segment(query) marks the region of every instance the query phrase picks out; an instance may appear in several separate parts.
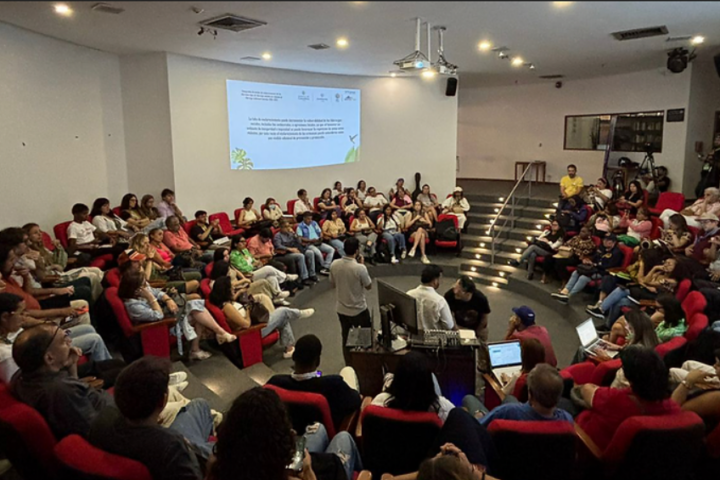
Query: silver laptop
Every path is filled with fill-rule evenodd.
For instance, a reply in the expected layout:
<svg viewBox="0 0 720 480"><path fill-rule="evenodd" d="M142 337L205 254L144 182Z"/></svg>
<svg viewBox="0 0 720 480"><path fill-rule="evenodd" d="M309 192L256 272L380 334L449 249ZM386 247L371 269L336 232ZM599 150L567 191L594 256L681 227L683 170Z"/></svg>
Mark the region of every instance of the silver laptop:
<svg viewBox="0 0 720 480"><path fill-rule="evenodd" d="M612 358L616 356L619 352L615 350L609 350L608 348L611 344L599 338L598 334L592 319L589 319L576 327L577 333L585 352L590 355L596 355L596 350L602 350L604 354Z"/></svg>
<svg viewBox="0 0 720 480"><path fill-rule="evenodd" d="M521 353L521 344L519 340L508 340L510 341L494 342L488 343L489 358L492 371L496 379L502 383L501 376L504 374L510 376L521 371L522 358Z"/></svg>

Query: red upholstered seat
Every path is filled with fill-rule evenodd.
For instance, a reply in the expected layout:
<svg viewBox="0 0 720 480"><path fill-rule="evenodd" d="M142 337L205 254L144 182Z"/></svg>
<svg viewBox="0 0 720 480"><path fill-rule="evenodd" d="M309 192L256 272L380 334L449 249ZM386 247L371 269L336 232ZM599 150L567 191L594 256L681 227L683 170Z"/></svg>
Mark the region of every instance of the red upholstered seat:
<svg viewBox="0 0 720 480"><path fill-rule="evenodd" d="M320 200L320 197L315 197L313 200L313 207L315 211L318 211L318 204Z"/></svg>
<svg viewBox="0 0 720 480"><path fill-rule="evenodd" d="M297 199L292 199L287 201L286 205L287 209L285 213L286 214L290 215L294 215L294 209L295 203L299 200Z"/></svg>
<svg viewBox="0 0 720 480"><path fill-rule="evenodd" d="M684 208L685 202L685 197L682 193L670 192L662 192L659 196L656 205L652 208L649 209L650 213L654 215L660 215L664 210L669 209L679 212Z"/></svg>
<svg viewBox="0 0 720 480"><path fill-rule="evenodd" d="M294 429L298 432L304 432L306 426L316 422L322 423L327 432L329 439L332 439L336 434L336 428L333 422L329 405L326 398L322 394L287 390L267 383L264 388L270 389L276 392L282 401L286 406Z"/></svg>
<svg viewBox="0 0 720 480"><path fill-rule="evenodd" d="M54 251L55 247L55 246L52 239L49 234L43 231L41 231L42 238L43 244L46 249L50 251Z"/></svg>
<svg viewBox="0 0 720 480"><path fill-rule="evenodd" d="M588 383L603 386L609 386L614 379L617 372L622 366L620 358L616 358L608 361L597 363L588 360L565 368L561 372L564 378L572 378L576 384L580 385Z"/></svg>
<svg viewBox="0 0 720 480"><path fill-rule="evenodd" d="M658 239L661 237L661 233L660 229L663 228L663 224L662 220L659 219L659 217L651 217L652 227L652 229L650 235L650 239L653 240Z"/></svg>
<svg viewBox="0 0 720 480"><path fill-rule="evenodd" d="M364 409L360 419L362 434L363 459L365 468L371 471L374 478L380 478L384 472L394 475L398 475L418 470L418 466L424 459L438 434L442 425L440 418L434 413L424 412L412 412L371 405Z"/></svg>
<svg viewBox="0 0 720 480"><path fill-rule="evenodd" d="M55 236L67 250L68 242L67 230L72 221L68 221L57 224L53 228ZM94 257L90 262L90 266L99 268L105 270L108 264L113 261L113 256L109 254Z"/></svg>
<svg viewBox="0 0 720 480"><path fill-rule="evenodd" d="M434 243L435 247L444 248L449 248L456 249L459 256L461 248L460 234L458 232L456 239L451 241L447 240L435 239ZM443 214L438 216L438 222L448 220L452 221L456 229L458 229L458 220L456 216L452 215Z"/></svg>
<svg viewBox="0 0 720 480"><path fill-rule="evenodd" d="M709 323L708 317L703 313L696 313L688 320L688 329L685 334L685 338L689 341L695 340L704 329L708 327Z"/></svg>
<svg viewBox="0 0 720 480"><path fill-rule="evenodd" d="M225 236L232 237L236 235L241 235L245 230L241 228L236 229L232 227L228 214L224 212L220 212L209 215L209 221L211 222L218 218L219 224L220 229Z"/></svg>
<svg viewBox="0 0 720 480"><path fill-rule="evenodd" d="M55 446L54 451L56 456L69 478L84 478L90 477L112 480L153 480L147 468L140 462L120 456L109 453L95 447L80 436L74 434L63 439Z"/></svg>
<svg viewBox="0 0 720 480"><path fill-rule="evenodd" d="M104 277L107 282L109 286L118 288L121 280L121 276L118 268L112 268L106 272Z"/></svg>
<svg viewBox="0 0 720 480"><path fill-rule="evenodd" d="M685 279L681 281L676 290L676 298L682 303L689 293L692 286L692 281L689 279Z"/></svg>
<svg viewBox="0 0 720 480"><path fill-rule="evenodd" d="M122 211L120 206L119 206L112 208L113 213L117 216L120 217L121 211Z"/></svg>
<svg viewBox="0 0 720 480"><path fill-rule="evenodd" d="M205 276L209 278L212 272L213 266L214 266L214 262L211 262L207 264L205 268Z"/></svg>
<svg viewBox="0 0 720 480"><path fill-rule="evenodd" d="M691 318L694 314L699 313L703 313L708 304L704 295L697 291L693 291L688 294L682 302L682 307L684 311L687 318Z"/></svg>
<svg viewBox="0 0 720 480"><path fill-rule="evenodd" d="M56 439L45 419L36 410L14 398L5 386L0 385L0 447L22 478L29 479L52 479L57 478L57 464L53 451L56 444Z"/></svg>
<svg viewBox="0 0 720 480"><path fill-rule="evenodd" d="M492 437L497 453L493 474L504 480L552 480L572 478L575 467L576 443L577 437L572 423L563 421L526 421L494 420L490 425L488 430Z"/></svg>
<svg viewBox="0 0 720 480"><path fill-rule="evenodd" d="M209 296L212 290L210 286L211 281L209 277L201 280L200 286L201 294L205 299L209 298Z"/></svg>
<svg viewBox="0 0 720 480"><path fill-rule="evenodd" d="M223 311L206 299L205 306L216 321L223 329L237 336L238 338L243 363L243 367L248 367L263 361L262 350L276 343L279 339L279 331L274 331L267 336L262 338L261 331L265 324L254 325L246 329L237 331L233 331L228 323Z"/></svg>
<svg viewBox="0 0 720 480"><path fill-rule="evenodd" d="M195 221L197 220L190 220L192 221L185 222L182 226L186 233L190 236L190 234L192 227L194 227L197 222Z"/></svg>

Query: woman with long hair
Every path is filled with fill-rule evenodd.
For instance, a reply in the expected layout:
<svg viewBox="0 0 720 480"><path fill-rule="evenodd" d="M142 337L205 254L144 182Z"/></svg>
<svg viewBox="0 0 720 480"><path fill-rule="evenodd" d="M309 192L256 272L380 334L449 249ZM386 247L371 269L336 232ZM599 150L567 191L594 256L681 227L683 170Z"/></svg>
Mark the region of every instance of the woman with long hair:
<svg viewBox="0 0 720 480"><path fill-rule="evenodd" d="M187 272L182 271L161 259L154 246L150 244L149 237L143 233L138 233L130 240L130 247L145 256L147 258L140 263L148 281L166 281L166 288L175 288L179 293L194 294L199 289L201 277L200 272L191 270ZM154 260L156 256L161 260L162 264Z"/></svg>
<svg viewBox="0 0 720 480"><path fill-rule="evenodd" d="M357 209L357 215L353 220L350 226L350 233L358 239L363 248L365 255L373 265L376 251L376 245L378 237L377 233L374 231L376 227L372 220L369 218L365 209Z"/></svg>
<svg viewBox="0 0 720 480"><path fill-rule="evenodd" d="M331 194L332 197L335 202L339 204L340 201L340 197L345 194L341 181L336 181L334 184Z"/></svg>
<svg viewBox="0 0 720 480"><path fill-rule="evenodd" d="M346 195L344 195L340 201L340 207L343 213L344 217L348 219L352 216L355 215L358 210L362 208L362 201L358 198L356 190L350 187L347 191Z"/></svg>
<svg viewBox="0 0 720 480"><path fill-rule="evenodd" d="M139 210L143 216L153 221L159 218L160 215L157 209L154 205L154 198L151 194L147 194L142 197L140 206Z"/></svg>
<svg viewBox="0 0 720 480"><path fill-rule="evenodd" d="M250 197L246 197L243 201L243 206L241 210L237 220L237 224L238 228L249 229L253 229L256 223L260 221L262 217L258 211L253 208L254 200Z"/></svg>
<svg viewBox="0 0 720 480"><path fill-rule="evenodd" d="M688 227L687 221L683 215L678 214L674 214L670 216L668 221L669 225L667 230L661 229L662 234L661 239L668 247L671 252L675 254L684 254L686 248L691 245L694 239L694 236Z"/></svg>
<svg viewBox="0 0 720 480"><path fill-rule="evenodd" d="M337 211L339 216L341 214L339 206L335 202L332 197L332 191L328 188L323 189L319 200L317 205L317 209L320 215L321 219L328 219L332 211Z"/></svg>
<svg viewBox="0 0 720 480"><path fill-rule="evenodd" d="M522 356L521 370L511 375L505 374L501 374L499 380L503 383L502 390L506 395L513 395L517 381L523 376L527 376L536 365L541 363L545 363L545 349L541 342L534 338L529 338L521 341L521 358Z"/></svg>
<svg viewBox="0 0 720 480"><path fill-rule="evenodd" d="M204 306L204 301L199 299L187 300L183 311L179 314L180 308L171 297L161 290L150 287L147 282L144 271L139 270L128 270L122 277L118 291L118 295L123 301L130 320L137 323L156 322L161 320L166 316L159 302L163 302L165 306L172 315L179 315L175 329L176 336L184 336L190 343L189 359L194 360L203 360L209 358L211 354L200 349L199 341L201 337L206 336L214 337L219 344L234 342L238 337L230 334L217 324Z"/></svg>
<svg viewBox="0 0 720 480"><path fill-rule="evenodd" d="M263 218L271 222L273 227L277 228L280 220L283 216L283 212L281 207L274 198L268 198L261 208L262 212Z"/></svg>
<svg viewBox="0 0 720 480"><path fill-rule="evenodd" d="M604 209L608 202L612 200L612 191L609 187L607 179L603 177L599 177L595 185L590 186L588 190L588 203L592 205L596 211Z"/></svg>
<svg viewBox="0 0 720 480"><path fill-rule="evenodd" d="M394 195L391 198L390 204L393 209L398 213L403 214L407 213L412 204L412 200L407 190L402 187L398 187L395 191Z"/></svg>
<svg viewBox="0 0 720 480"><path fill-rule="evenodd" d="M519 267L521 263L527 261L527 279L532 280L534 276L534 272L536 261L538 257L547 258L557 253L558 249L562 246L565 233L556 219L551 222L550 228L545 230L538 236L532 242L523 252L518 260L511 260L509 264L515 267Z"/></svg>
<svg viewBox="0 0 720 480"><path fill-rule="evenodd" d="M395 215L392 207L388 204L383 208L382 215L378 217L377 224L377 231L381 236L381 238L387 241L391 257L391 263L395 264L399 262L396 257L396 246L401 250L401 259L406 257L406 250L405 237L401 232L402 220L398 219Z"/></svg>
<svg viewBox="0 0 720 480"><path fill-rule="evenodd" d="M121 242L127 243L131 235L128 231L132 231L124 220L119 217L111 210L108 198L97 198L93 203L89 216L93 217L92 224L100 231Z"/></svg>
<svg viewBox="0 0 720 480"><path fill-rule="evenodd" d="M145 228L151 223L150 219L143 217L139 208L137 196L129 192L128 194L124 195L121 201L120 210L121 210L120 217L125 220L131 229L136 232L140 231Z"/></svg>
<svg viewBox="0 0 720 480"><path fill-rule="evenodd" d="M244 277L241 272L232 267L229 262L229 254L227 249L221 249L224 250L223 259L215 260L210 274L210 289L214 286L215 280L222 277L229 277L232 283L233 291L243 296L262 294L273 300L274 305L286 306L291 305L284 300L290 293L286 291L277 291L268 280L263 279L252 281Z"/></svg>
<svg viewBox="0 0 720 480"><path fill-rule="evenodd" d="M631 215L636 215L639 208L644 205L645 193L640 182L636 180L629 183L628 189L623 196L621 196L617 204L618 208L621 210L629 210Z"/></svg>
<svg viewBox="0 0 720 480"><path fill-rule="evenodd" d="M404 230L413 245L409 252L410 258L414 257L417 249L419 248L421 253L421 262L424 264L429 264L431 263L426 255L426 241L429 237L429 231L433 224L431 219L428 214L424 212L422 203L417 199L413 205L412 210L405 215L404 222Z"/></svg>
<svg viewBox="0 0 720 480"><path fill-rule="evenodd" d="M323 223L322 230L322 236L323 240L335 249L341 256L345 256L343 241L347 230L343 221L339 218L336 210L331 210L328 219Z"/></svg>
<svg viewBox="0 0 720 480"><path fill-rule="evenodd" d="M428 184L424 184L420 192L415 200L420 200L426 213L428 213L433 222L437 222L438 210L440 207L437 197L434 193L432 193Z"/></svg>
<svg viewBox="0 0 720 480"><path fill-rule="evenodd" d="M299 319L311 317L314 313L314 309L299 310L285 307L275 308L270 298L262 294L253 294L249 305L242 305L238 300L241 292L233 288L232 281L228 276L221 276L215 280L208 300L223 311L230 326L235 331L249 328L252 324L263 323L267 324L261 330L262 338L266 337L275 330L280 330L280 344L284 346L283 358L291 358L294 351L295 337L289 322ZM259 318L251 312L254 307L267 311L269 315L267 318ZM261 305L264 309L256 306Z"/></svg>
<svg viewBox="0 0 720 480"><path fill-rule="evenodd" d="M663 292L658 295L657 300L658 305L655 312L651 317L657 335L660 342L664 343L676 337L683 336L688 328L685 317L685 313L681 303L674 294L667 292Z"/></svg>
<svg viewBox="0 0 720 480"><path fill-rule="evenodd" d="M386 375L384 391L375 397L371 404L405 411L424 412L432 412L437 414L443 422L447 419L448 415L455 406L448 400L442 396L431 369L429 361L425 355L419 352L412 351L402 357L394 374Z"/></svg>
<svg viewBox="0 0 720 480"><path fill-rule="evenodd" d="M359 180L357 184L356 191L357 196L360 201L364 201L367 191L367 185L365 181L363 180Z"/></svg>
<svg viewBox="0 0 720 480"><path fill-rule="evenodd" d="M296 281L299 277L295 274L287 274L270 265L264 265L259 261L254 258L247 248L247 241L242 235L238 235L232 238L231 243L230 264L246 277L252 280L267 279L271 282L276 290L281 290L280 285L288 281Z"/></svg>

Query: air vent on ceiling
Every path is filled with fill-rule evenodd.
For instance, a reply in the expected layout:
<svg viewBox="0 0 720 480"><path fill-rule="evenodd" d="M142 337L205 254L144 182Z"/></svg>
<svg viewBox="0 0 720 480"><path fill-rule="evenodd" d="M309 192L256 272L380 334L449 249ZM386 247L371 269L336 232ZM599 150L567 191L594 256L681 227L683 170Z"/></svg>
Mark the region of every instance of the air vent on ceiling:
<svg viewBox="0 0 720 480"><path fill-rule="evenodd" d="M552 75L543 75L538 77L538 78L545 79L559 79L564 78L564 75L560 74L554 74Z"/></svg>
<svg viewBox="0 0 720 480"><path fill-rule="evenodd" d="M623 41L643 38L664 35L668 33L668 28L665 26L657 26L655 27L642 28L612 33L612 36L619 41Z"/></svg>
<svg viewBox="0 0 720 480"><path fill-rule="evenodd" d="M115 7L111 5L104 3L97 3L91 7L92 10L97 12L113 14L119 14L125 11L125 9L119 7Z"/></svg>
<svg viewBox="0 0 720 480"><path fill-rule="evenodd" d="M322 43L318 43L316 44L308 45L309 48L316 50L320 50L329 49L330 47L329 45Z"/></svg>
<svg viewBox="0 0 720 480"><path fill-rule="evenodd" d="M666 42L681 41L685 41L693 39L691 35L687 35L685 36L667 37Z"/></svg>
<svg viewBox="0 0 720 480"><path fill-rule="evenodd" d="M262 58L251 56L246 56L241 58L240 57L240 61L260 61L261 59Z"/></svg>
<svg viewBox="0 0 720 480"><path fill-rule="evenodd" d="M267 23L262 21L246 18L231 14L226 14L221 16L212 18L199 23L199 25L214 28L227 30L235 32L238 32L266 25Z"/></svg>

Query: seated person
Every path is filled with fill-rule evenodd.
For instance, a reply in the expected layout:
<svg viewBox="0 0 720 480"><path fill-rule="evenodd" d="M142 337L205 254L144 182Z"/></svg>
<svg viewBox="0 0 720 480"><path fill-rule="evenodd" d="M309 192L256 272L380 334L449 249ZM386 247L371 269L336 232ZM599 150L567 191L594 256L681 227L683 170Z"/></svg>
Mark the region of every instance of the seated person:
<svg viewBox="0 0 720 480"><path fill-rule="evenodd" d="M382 480L441 480L453 478L459 480L497 480L496 478L486 473L485 466L470 461L467 456L462 450L451 443L446 443L442 447L440 452L434 457L424 460L417 473L398 476L384 475Z"/></svg>
<svg viewBox="0 0 720 480"><path fill-rule="evenodd" d="M336 181L333 188L331 192L331 195L334 201L339 204L339 197L345 194L341 181Z"/></svg>
<svg viewBox="0 0 720 480"><path fill-rule="evenodd" d="M663 292L658 295L657 299L658 307L651 317L659 342L664 343L671 340L673 338L682 336L686 333L688 326L685 317L685 313L681 303L674 294Z"/></svg>
<svg viewBox="0 0 720 480"><path fill-rule="evenodd" d="M273 239L273 246L277 257L285 258L293 260L296 264L296 271L305 285L312 285L318 281L315 271L315 257L314 253L305 247L287 219L280 220L280 231L276 233Z"/></svg>
<svg viewBox="0 0 720 480"><path fill-rule="evenodd" d="M467 222L467 213L470 209L470 206L467 200L464 196L462 188L458 186L453 191L452 196L444 200L442 204L442 214L453 215L457 217L458 221L458 227L460 230L464 230Z"/></svg>
<svg viewBox="0 0 720 480"><path fill-rule="evenodd" d="M685 250L688 246L692 245L694 241L694 234L689 229L685 217L679 214L674 214L669 217L668 222L669 225L667 229L661 229L662 234L661 239L667 246L670 251L674 254L684 254Z"/></svg>
<svg viewBox="0 0 720 480"><path fill-rule="evenodd" d="M322 226L322 236L323 240L337 251L340 256L345 256L343 245L343 241L346 233L346 228L344 222L339 218L336 210L332 210L329 214L329 216Z"/></svg>
<svg viewBox="0 0 720 480"><path fill-rule="evenodd" d="M562 208L558 207L556 218L562 227L567 231L577 231L581 226L585 224L588 218L588 212L584 202L580 196L578 195L569 198L562 204Z"/></svg>
<svg viewBox="0 0 720 480"><path fill-rule="evenodd" d="M186 222L186 220L181 210L176 203L175 194L173 190L166 188L164 188L161 194L162 201L157 205L157 209L160 216L163 220L170 216L176 216Z"/></svg>
<svg viewBox="0 0 720 480"><path fill-rule="evenodd" d="M672 394L671 398L680 406L683 411L691 411L701 416L708 424L712 425L717 423L720 410L720 350L714 350L715 361L713 365L707 365L697 362L687 362L686 369L676 369L671 369L671 376L679 382ZM679 370L682 375L677 375Z"/></svg>
<svg viewBox="0 0 720 480"><path fill-rule="evenodd" d="M254 200L247 196L243 201L243 206L237 220L237 227L245 229L247 231L252 231L247 235L252 235L257 233L256 228L262 220L262 217L258 211L253 208L254 204Z"/></svg>
<svg viewBox="0 0 720 480"><path fill-rule="evenodd" d="M283 212L280 206L274 198L268 198L263 206L265 208L261 208L263 217L266 220L272 222L272 226L276 228L279 227L279 222L283 217Z"/></svg>
<svg viewBox="0 0 720 480"><path fill-rule="evenodd" d="M223 238L224 236L219 226L219 219L216 219L210 222L208 220L208 215L206 211L200 210L194 213L196 222L190 231L190 236L201 249L205 250L213 246L215 240Z"/></svg>
<svg viewBox="0 0 720 480"><path fill-rule="evenodd" d="M650 215L647 209L642 207L637 210L636 219L630 220L627 209L623 216L620 225L621 228L627 228L627 233L622 235L618 236L618 240L629 247L633 248L639 245L641 241L650 237L653 225L650 219Z"/></svg>
<svg viewBox="0 0 720 480"><path fill-rule="evenodd" d="M698 216L698 222L700 223L701 229L693 245L686 248L685 253L687 256L692 258L701 264L706 266L715 261L717 257L717 245L712 242L713 238L720 236L719 220L716 214L706 213Z"/></svg>
<svg viewBox="0 0 720 480"><path fill-rule="evenodd" d="M506 395L514 395L517 382L522 377L526 377L538 364L545 363L545 350L542 344L536 338L530 338L521 342L521 355L522 361L521 366L521 370L511 375L505 374L501 374L499 380L502 386L502 392ZM516 398L522 402L527 400L527 382L524 391Z"/></svg>
<svg viewBox="0 0 720 480"><path fill-rule="evenodd" d="M342 216L347 219L356 214L358 210L363 208L362 200L358 197L355 189L349 188L346 195L343 196L340 201L340 207L342 212Z"/></svg>
<svg viewBox="0 0 720 480"><path fill-rule="evenodd" d="M586 225L591 227L593 235L601 237L608 233L619 232L625 231L620 228L620 223L622 219L618 211L615 203L608 203L604 209L598 211L588 219Z"/></svg>
<svg viewBox="0 0 720 480"><path fill-rule="evenodd" d="M389 373L386 377L383 392L377 395L372 401L372 405L397 409L405 411L437 413L440 419L445 422L454 406L449 400L442 396L439 387L431 369L429 361L424 354L416 351L412 351L401 357L394 375Z"/></svg>
<svg viewBox="0 0 720 480"><path fill-rule="evenodd" d="M234 295L245 297L260 294L265 295L272 300L275 305L284 306L291 305L284 300L289 297L290 292L281 290L276 281L272 282L273 279L262 279L252 281L244 276L242 273L230 265L228 249L222 248L215 251L219 253L218 259L214 261L210 276L210 288L213 288L214 282L219 278L228 276L231 279Z"/></svg>
<svg viewBox="0 0 720 480"><path fill-rule="evenodd" d="M79 348L71 346L71 341L63 328L50 324L45 324L24 330L16 339L13 346L12 356L20 371L13 377L10 387L11 393L19 400L37 410L45 419L57 439L72 434L77 434L86 437L95 418L104 407L113 403L112 397L105 392L97 390L86 383L78 379L78 360L83 353Z"/></svg>
<svg viewBox="0 0 720 480"><path fill-rule="evenodd" d="M147 213L157 214L154 210L149 210L146 206L144 210L139 203L136 196L132 193L128 193L122 199L120 208L121 210L120 217L127 222L129 228L136 232L142 232L146 233L155 228L162 228L163 224L163 219L158 215L156 218L152 219L147 216ZM147 196L142 198L147 202Z"/></svg>
<svg viewBox="0 0 720 480"><path fill-rule="evenodd" d="M409 257L414 258L416 251L419 247L421 254L421 262L425 264L430 264L430 260L426 257L426 241L429 237L429 233L433 226L433 221L431 216L423 208L422 203L418 200L413 203L411 211L405 214L403 221L403 232L408 235L408 240L412 240L413 245L409 252Z"/></svg>
<svg viewBox="0 0 720 480"><path fill-rule="evenodd" d="M174 216L169 216L165 221L167 229L163 235L163 243L176 255L184 254L203 263L208 263L212 261L213 255L212 251L203 252L201 247L193 240L189 237L187 233L181 225L178 217Z"/></svg>
<svg viewBox="0 0 720 480"><path fill-rule="evenodd" d="M367 194L363 202L364 208L368 211L368 215L372 221L376 221L377 217L380 215L384 208L389 202L387 200L382 194L377 192L375 188L371 186L368 189Z"/></svg>
<svg viewBox="0 0 720 480"><path fill-rule="evenodd" d="M644 205L645 199L645 193L639 181L635 180L630 183L627 191L618 199L617 206L620 211L629 210L631 215L636 215L639 208L643 206L648 207Z"/></svg>
<svg viewBox="0 0 720 480"><path fill-rule="evenodd" d="M295 217L297 223L302 222L303 214L306 212L314 212L314 208L311 202L308 198L307 190L303 189L299 189L297 193L298 198L295 202L293 206L293 211L289 212ZM317 218L314 218L317 222L320 218L319 214L315 214Z"/></svg>
<svg viewBox="0 0 720 480"><path fill-rule="evenodd" d="M561 178L560 183L560 200L558 205L558 209L561 210L566 202L572 197L580 194L584 185L582 177L577 176L577 167L571 163L567 168L567 175Z"/></svg>
<svg viewBox="0 0 720 480"><path fill-rule="evenodd" d="M389 191L388 198L392 199L395 195L398 190L404 188L404 180L403 178L399 178L396 182L396 183Z"/></svg>
<svg viewBox="0 0 720 480"><path fill-rule="evenodd" d="M163 267L157 262L153 261L154 256L159 256L154 248L150 246L148 237L142 233L137 233L132 240L129 249L122 253L118 258L118 264L121 269L123 264L129 261L139 262L139 269L143 271L148 282L165 282L164 288L168 289L173 288L183 294L193 294L198 291L200 284L201 276L200 272L193 270L189 270L185 272L175 267Z"/></svg>
<svg viewBox="0 0 720 480"><path fill-rule="evenodd" d="M444 296L446 301L458 327L469 329L475 331L478 338L487 343L488 333L488 316L491 312L487 298L477 287L470 277L463 275L455 283L452 288L447 291ZM476 313L471 320L468 315L471 311Z"/></svg>
<svg viewBox="0 0 720 480"><path fill-rule="evenodd" d="M158 228L154 228L148 234L150 244L148 248L148 255L151 260L156 263L163 269L168 269L172 267L178 268L182 268L183 274L195 272L202 278L202 273L205 263L201 262L195 257L191 255L176 255L164 242L164 231Z"/></svg>
<svg viewBox="0 0 720 480"><path fill-rule="evenodd" d="M424 211L429 215L433 222L437 221L438 214L437 213L440 206L437 197L434 193L431 193L429 185L426 184L422 186L421 193L417 196L416 200L421 202L423 206Z"/></svg>
<svg viewBox="0 0 720 480"><path fill-rule="evenodd" d="M593 206L594 210L597 211L604 210L607 204L612 200L613 194L611 189L609 188L607 179L600 177L595 185L590 185L587 189L587 203Z"/></svg>
<svg viewBox="0 0 720 480"><path fill-rule="evenodd" d="M550 228L545 230L538 236L531 243L523 252L518 260L511 260L509 264L515 267L519 267L522 262L527 261L527 277L530 281L534 276L534 271L537 257L545 258L545 260L558 252L558 249L562 246L565 233L556 219L551 222Z"/></svg>
<svg viewBox="0 0 720 480"><path fill-rule="evenodd" d="M274 375L267 383L288 390L321 394L327 399L335 427L340 425L345 418L358 410L361 402L357 377L353 367L344 367L338 375L323 375L318 370L320 365L322 350L322 342L314 335L310 334L302 337L297 341L293 355L293 375Z"/></svg>
<svg viewBox="0 0 720 480"><path fill-rule="evenodd" d="M150 219L151 223L159 219L160 215L157 209L154 205L154 198L151 194L147 194L142 197L139 209L141 213L141 215L149 219ZM161 217L160 220L164 220Z"/></svg>
<svg viewBox="0 0 720 480"><path fill-rule="evenodd" d="M448 302L444 297L437 293L443 271L442 267L435 265L428 265L423 270L421 276L421 285L413 289L406 292L406 293L417 300L418 326L420 330L457 330Z"/></svg>
<svg viewBox="0 0 720 480"><path fill-rule="evenodd" d="M249 328L253 324L265 324L261 331L262 338L266 337L276 330L280 331L280 344L285 347L283 354L284 358L291 358L294 352L295 338L290 322L302 318L306 318L314 315L314 308L301 310L285 307L275 308L267 296L260 294L253 295L253 301L246 306L238 302L238 292L233 290L231 278L227 277L220 277L215 280L208 301L222 310L230 327L235 331Z"/></svg>
<svg viewBox="0 0 720 480"><path fill-rule="evenodd" d="M393 210L403 215L407 213L412 207L413 202L408 192L402 187L398 187L394 192L391 198L390 204Z"/></svg>
<svg viewBox="0 0 720 480"><path fill-rule="evenodd" d="M582 292L587 285L593 280L598 280L607 274L608 270L620 267L622 264L624 256L623 252L617 247L617 239L614 234L610 233L604 236L601 246L597 250L591 257L585 257L572 274L569 280L559 293L553 293L550 295L562 303L567 304L572 296Z"/></svg>
<svg viewBox="0 0 720 480"><path fill-rule="evenodd" d="M570 274L566 271L568 266L575 266L582 262L582 259L590 257L596 252L596 246L592 239L591 232L589 227L582 227L578 235L572 238L558 249L558 254L546 257L542 265L543 271L543 276L540 282L545 284L549 282L549 276L554 273L557 278L562 281L569 278Z"/></svg>
<svg viewBox="0 0 720 480"><path fill-rule="evenodd" d="M273 237L271 228L262 228L258 234L252 237L247 240L247 249L254 258L263 264L272 266L279 270L292 274L297 274L296 259L288 257L277 256L273 244Z"/></svg>
<svg viewBox="0 0 720 480"><path fill-rule="evenodd" d="M89 208L83 204L75 204L72 209L73 221L67 226L67 236L68 240L67 251L69 255L73 256L78 252L87 254L93 257L107 254L111 254L116 257L126 248L122 245L117 245L115 241L105 233L98 231L94 225L87 221L89 213Z"/></svg>
<svg viewBox="0 0 720 480"><path fill-rule="evenodd" d="M243 236L239 235L232 238L230 258L230 264L245 276L255 280L264 279L268 279L274 284L280 285L288 281L292 282L298 279L298 275L292 274L288 274L270 265L264 265L251 254L247 247L247 241Z"/></svg>
<svg viewBox="0 0 720 480"><path fill-rule="evenodd" d="M329 245L322 243L322 231L315 220L314 222L312 212L305 212L302 217L302 221L297 226L296 232L302 243L305 247L307 252L309 250L314 257L314 261L321 265L320 274L325 276L329 275L329 269L333 259L334 253L334 249Z"/></svg>
<svg viewBox="0 0 720 480"><path fill-rule="evenodd" d="M354 472L363 469L358 450L350 434L346 432L339 432L329 443L324 427L319 424L306 434L306 449L310 455L304 455L302 472L287 472L286 467L291 463L298 433L293 432L286 408L275 391L257 387L242 393L233 403L218 431L214 462L210 465L207 479L212 480L324 480L336 479L340 476L352 480ZM323 477L321 471L328 472Z"/></svg>
<svg viewBox="0 0 720 480"><path fill-rule="evenodd" d="M106 198L98 198L93 202L93 206L90 212L90 216L93 217L92 224L101 232L106 234L121 243L126 243L134 231L130 229L125 221L114 213L111 209L109 200Z"/></svg>
<svg viewBox="0 0 720 480"><path fill-rule="evenodd" d="M487 428L495 420L536 421L564 421L573 422L572 416L567 411L557 407L563 392L564 382L557 369L545 363L541 363L535 366L529 373L527 377L528 393L528 399L527 403L521 403L511 396L507 396L503 404L488 412L475 396L468 396L462 401L471 414L478 410L487 412L479 421Z"/></svg>
<svg viewBox="0 0 720 480"><path fill-rule="evenodd" d="M363 248L362 252L371 265L375 263L376 248L378 235L375 232L376 227L372 220L369 218L365 209L358 209L357 213L350 226L350 234L357 238Z"/></svg>
<svg viewBox="0 0 720 480"><path fill-rule="evenodd" d="M699 199L689 207L685 208L679 212L669 209L665 210L661 213L660 218L664 223L665 227L669 228L669 221L670 217L678 213L684 217L688 225L697 228L701 227L698 217L704 214L708 214L720 215L720 189L713 187L705 189L703 197Z"/></svg>
<svg viewBox="0 0 720 480"><path fill-rule="evenodd" d="M388 247L391 257L391 263L395 264L400 262L396 257L396 249L400 250L402 259L406 258L407 254L405 235L401 231L404 224L404 220L399 214L395 214L390 204L383 207L383 214L377 217L377 233L379 233L382 239L388 243Z"/></svg>
<svg viewBox="0 0 720 480"><path fill-rule="evenodd" d="M205 463L212 453L213 442L207 440L213 433L214 420L207 402L202 399L195 399L172 412L174 418L168 429L161 426L161 414L169 414L165 411L170 393L168 386L170 379L170 361L149 355L132 363L121 372L115 386L114 397L117 408L110 407L103 410L92 423L88 437L90 443L104 451L138 461L147 467L154 480L199 480L203 478L199 457Z"/></svg>
<svg viewBox="0 0 720 480"><path fill-rule="evenodd" d="M615 389L608 387L602 387L589 383L582 385L580 392L582 399L590 407L576 418L577 423L601 450L605 450L618 428L626 418L643 415L659 416L680 413L679 405L671 400L667 385L668 381L668 370L657 352L651 349L637 345L631 345L622 350L620 356L624 373L630 385L629 388Z"/></svg>
<svg viewBox="0 0 720 480"><path fill-rule="evenodd" d="M339 214L341 213L340 208L333 199L331 191L329 188L325 188L321 193L319 200L317 204L317 211L320 215L320 219L329 219L331 211L335 211Z"/></svg>
<svg viewBox="0 0 720 480"><path fill-rule="evenodd" d="M545 349L545 362L554 367L557 367L557 361L549 334L546 328L536 324L536 319L534 311L526 306L522 306L512 309L514 314L510 317L508 330L505 336L505 340L520 340L521 342L531 338L538 339Z"/></svg>
<svg viewBox="0 0 720 480"><path fill-rule="evenodd" d="M26 305L22 297L9 293L0 293L0 354L0 383L9 384L18 367L12 357L12 346L17 337L23 332L23 328L27 329L39 325L51 325L26 316ZM71 345L78 348L85 355L89 355L92 361L84 364L81 368L86 375L91 373L95 366L91 364L110 361L112 358L103 340L91 325L78 325L64 330L71 340ZM101 367L110 371L114 366L104 363Z"/></svg>

